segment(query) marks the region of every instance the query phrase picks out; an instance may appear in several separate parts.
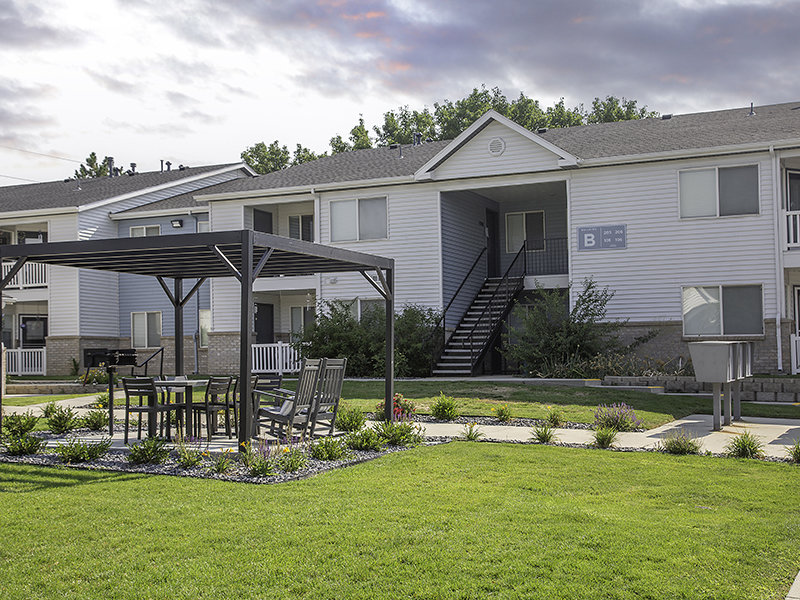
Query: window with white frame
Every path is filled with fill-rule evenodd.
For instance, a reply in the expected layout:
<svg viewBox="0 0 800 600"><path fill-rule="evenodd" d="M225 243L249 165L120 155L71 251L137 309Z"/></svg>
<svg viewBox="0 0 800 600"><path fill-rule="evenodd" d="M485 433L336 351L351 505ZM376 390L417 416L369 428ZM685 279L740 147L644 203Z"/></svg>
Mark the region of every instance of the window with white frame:
<svg viewBox="0 0 800 600"><path fill-rule="evenodd" d="M211 309L201 309L198 311L200 346L203 347L208 347L208 334L211 328Z"/></svg>
<svg viewBox="0 0 800 600"><path fill-rule="evenodd" d="M315 321L315 307L295 306L290 308L290 319L291 341L296 341L301 338L306 327Z"/></svg>
<svg viewBox="0 0 800 600"><path fill-rule="evenodd" d="M506 213L506 252L516 254L522 246L523 242L527 242L527 251L545 250L545 234L544 211L529 211L527 212Z"/></svg>
<svg viewBox="0 0 800 600"><path fill-rule="evenodd" d="M313 215L290 215L288 219L289 221L289 237L295 239L300 239L305 241L314 242L313 219Z"/></svg>
<svg viewBox="0 0 800 600"><path fill-rule="evenodd" d="M683 287L682 292L682 306L684 335L691 336L730 335L763 335L763 297L761 285L714 285Z"/></svg>
<svg viewBox="0 0 800 600"><path fill-rule="evenodd" d="M142 226L134 226L130 227L130 237L143 237L158 236L161 234L161 230L160 225L144 225Z"/></svg>
<svg viewBox="0 0 800 600"><path fill-rule="evenodd" d="M759 214L758 165L723 167L679 171L680 217L685 218Z"/></svg>
<svg viewBox="0 0 800 600"><path fill-rule="evenodd" d="M200 233L205 232L209 232L210 230L209 221L207 220L199 220L197 223L197 232Z"/></svg>
<svg viewBox="0 0 800 600"><path fill-rule="evenodd" d="M376 198L366 198L330 201L330 225L331 241L356 241L380 239L386 239L388 235L387 214L387 200L385 196Z"/></svg>
<svg viewBox="0 0 800 600"><path fill-rule="evenodd" d="M151 348L160 347L161 343L162 324L161 312L131 312L131 345L135 348Z"/></svg>
<svg viewBox="0 0 800 600"><path fill-rule="evenodd" d="M385 301L382 299L359 299L359 318L363 318L367 314L374 311L380 311L382 315L385 311Z"/></svg>

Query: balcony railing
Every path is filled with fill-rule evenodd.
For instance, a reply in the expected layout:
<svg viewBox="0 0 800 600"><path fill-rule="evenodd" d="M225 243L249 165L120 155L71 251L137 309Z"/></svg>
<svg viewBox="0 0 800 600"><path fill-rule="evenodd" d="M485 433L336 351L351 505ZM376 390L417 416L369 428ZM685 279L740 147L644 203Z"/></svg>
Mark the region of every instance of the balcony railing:
<svg viewBox="0 0 800 600"><path fill-rule="evenodd" d="M34 263L26 263L11 281L7 287L13 289L36 288L46 287L48 284L48 267L46 264ZM13 267L14 263L4 261L2 264L2 273L4 278L10 272Z"/></svg>
<svg viewBox="0 0 800 600"><path fill-rule="evenodd" d="M301 358L299 352L290 344L282 342L267 344L252 344L252 371L255 373L274 373L279 374L299 372L301 368Z"/></svg>
<svg viewBox="0 0 800 600"><path fill-rule="evenodd" d="M6 349L6 368L9 375L46 375L46 348L22 348L20 349Z"/></svg>
<svg viewBox="0 0 800 600"><path fill-rule="evenodd" d="M568 239L564 237L562 238L546 238L544 241L544 247L540 250L527 250L527 275L531 276L540 275L561 275L568 274ZM532 241L528 241L529 248Z"/></svg>

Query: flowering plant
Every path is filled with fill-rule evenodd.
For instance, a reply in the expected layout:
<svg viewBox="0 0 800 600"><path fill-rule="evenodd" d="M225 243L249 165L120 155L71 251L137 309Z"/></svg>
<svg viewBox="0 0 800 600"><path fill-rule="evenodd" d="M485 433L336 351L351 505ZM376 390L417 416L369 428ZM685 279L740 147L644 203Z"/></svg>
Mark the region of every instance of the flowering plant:
<svg viewBox="0 0 800 600"><path fill-rule="evenodd" d="M412 419L416 409L415 404L410 400L404 398L403 394L395 393L393 397L393 421L397 420ZM385 402L383 401L376 406L376 416L378 419L382 419L385 412Z"/></svg>

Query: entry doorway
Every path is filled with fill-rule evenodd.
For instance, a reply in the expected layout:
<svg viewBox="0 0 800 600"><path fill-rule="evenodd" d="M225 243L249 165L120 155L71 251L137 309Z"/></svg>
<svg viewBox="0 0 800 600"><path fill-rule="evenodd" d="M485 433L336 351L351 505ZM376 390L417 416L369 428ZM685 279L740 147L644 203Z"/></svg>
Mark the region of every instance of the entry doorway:
<svg viewBox="0 0 800 600"><path fill-rule="evenodd" d="M487 258L487 277L498 277L500 273L499 229L499 217L497 211L486 209L485 216L486 236Z"/></svg>
<svg viewBox="0 0 800 600"><path fill-rule="evenodd" d="M47 332L47 317L41 316L33 316L21 315L19 318L21 348L45 348Z"/></svg>
<svg viewBox="0 0 800 600"><path fill-rule="evenodd" d="M255 303L255 336L257 344L266 344L275 342L274 333L274 305L267 303Z"/></svg>

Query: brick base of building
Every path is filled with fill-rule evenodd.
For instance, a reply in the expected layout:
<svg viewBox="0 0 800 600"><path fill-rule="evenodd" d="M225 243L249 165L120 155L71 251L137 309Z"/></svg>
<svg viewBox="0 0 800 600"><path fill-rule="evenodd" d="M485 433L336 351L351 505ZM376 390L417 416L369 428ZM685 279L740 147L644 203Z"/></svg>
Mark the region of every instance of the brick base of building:
<svg viewBox="0 0 800 600"><path fill-rule="evenodd" d="M240 336L238 333L224 332L209 332L208 337L208 344L207 362L209 373L220 374L235 374L239 372L240 352Z"/></svg>

